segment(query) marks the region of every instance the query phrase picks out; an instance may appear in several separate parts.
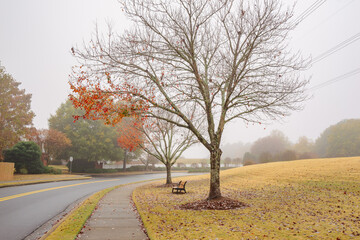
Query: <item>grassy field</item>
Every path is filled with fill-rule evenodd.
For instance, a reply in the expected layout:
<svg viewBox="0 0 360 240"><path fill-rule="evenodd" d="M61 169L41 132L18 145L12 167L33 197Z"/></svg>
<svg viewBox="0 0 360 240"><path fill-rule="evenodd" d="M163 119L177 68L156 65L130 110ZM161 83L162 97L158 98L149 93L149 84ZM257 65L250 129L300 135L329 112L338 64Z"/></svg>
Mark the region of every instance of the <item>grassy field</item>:
<svg viewBox="0 0 360 240"><path fill-rule="evenodd" d="M280 162L249 166L223 171L221 175L221 185L222 195L245 203L249 206L241 209L225 210L204 210L200 211L188 210L179 210L177 207L183 204L207 198L209 186L208 175L182 178L189 181L187 187L188 194L171 194L171 189L158 187L162 182L142 187L135 190L133 196L135 202L151 239L360 239L360 157L353 158L341 158L302 160L287 162Z"/></svg>

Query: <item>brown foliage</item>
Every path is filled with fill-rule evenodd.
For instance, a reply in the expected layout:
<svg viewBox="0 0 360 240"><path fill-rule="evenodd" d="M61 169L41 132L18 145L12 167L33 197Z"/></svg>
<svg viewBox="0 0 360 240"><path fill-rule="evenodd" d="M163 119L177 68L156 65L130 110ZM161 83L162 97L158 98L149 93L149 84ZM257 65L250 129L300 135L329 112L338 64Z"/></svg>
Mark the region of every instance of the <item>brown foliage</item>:
<svg viewBox="0 0 360 240"><path fill-rule="evenodd" d="M33 141L37 144L38 144L44 153L48 154L50 158L57 159L59 159L64 151L72 145L70 139L66 137L67 136L63 133L54 129L41 129L31 128L31 129L28 135L27 134L27 139Z"/></svg>

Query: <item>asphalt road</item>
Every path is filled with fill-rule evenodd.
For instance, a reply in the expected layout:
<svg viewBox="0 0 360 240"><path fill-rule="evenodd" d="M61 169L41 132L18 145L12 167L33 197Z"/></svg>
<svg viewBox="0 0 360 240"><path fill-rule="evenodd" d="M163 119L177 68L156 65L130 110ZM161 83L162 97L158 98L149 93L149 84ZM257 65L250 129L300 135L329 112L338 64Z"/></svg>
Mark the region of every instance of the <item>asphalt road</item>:
<svg viewBox="0 0 360 240"><path fill-rule="evenodd" d="M67 181L46 183L14 187L0 188L0 240L16 240L25 238L45 223L61 213L72 204L94 193L103 189L118 185L123 184L146 180L165 178L165 172L158 174L133 175L110 178L94 178L86 180ZM185 173L172 173L173 177L179 176L192 175Z"/></svg>

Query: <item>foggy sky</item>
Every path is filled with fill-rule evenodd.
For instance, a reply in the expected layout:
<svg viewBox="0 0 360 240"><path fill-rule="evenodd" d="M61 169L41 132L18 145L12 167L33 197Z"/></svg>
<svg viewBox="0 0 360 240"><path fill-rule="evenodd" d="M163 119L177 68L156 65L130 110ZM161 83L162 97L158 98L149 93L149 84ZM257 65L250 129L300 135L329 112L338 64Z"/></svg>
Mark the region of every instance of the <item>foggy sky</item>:
<svg viewBox="0 0 360 240"><path fill-rule="evenodd" d="M106 21L110 21L119 32L128 25L122 13L119 3L115 0L0 0L0 62L15 79L23 84L19 86L32 94L32 109L35 113L34 124L36 128L48 128L48 119L66 99L69 93L68 78L72 65L76 64L75 60L70 53L70 48L88 41L97 22L101 28L105 27ZM313 97L305 103L304 111L296 112L279 122L274 122L268 125L251 125L246 128L242 121L233 122L225 127L223 144L239 142L252 142L261 137L268 136L274 128L283 131L293 143L301 136L306 136L315 140L324 129L344 119L355 118L360 118L359 94L360 86L360 73L314 90L311 88L360 67L360 40L359 40L315 64L308 70L303 72L303 77L311 77L309 94ZM294 51L301 51L303 55L315 57L354 35L360 31L360 0L329 0L300 23L293 33L290 43ZM207 157L207 151L201 147L194 147L185 153L185 157ZM299 15L316 0L299 0L294 12ZM287 4L291 1L283 0Z"/></svg>

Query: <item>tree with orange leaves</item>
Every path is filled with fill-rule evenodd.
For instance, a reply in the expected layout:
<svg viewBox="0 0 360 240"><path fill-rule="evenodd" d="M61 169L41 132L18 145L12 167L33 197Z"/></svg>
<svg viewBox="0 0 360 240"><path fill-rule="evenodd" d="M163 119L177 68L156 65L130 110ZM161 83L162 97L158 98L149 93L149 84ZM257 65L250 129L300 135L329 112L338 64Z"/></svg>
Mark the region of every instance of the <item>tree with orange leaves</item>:
<svg viewBox="0 0 360 240"><path fill-rule="evenodd" d="M81 50L74 48L72 52L82 65L75 68L70 83L73 93L70 98L75 106L85 110L84 118L103 119L109 124L115 124L125 117L130 115L138 119L153 118L169 122L178 127L188 129L210 153L210 187L208 199L220 198L220 162L222 151L220 147L225 127L230 122L237 119L260 124L264 121L280 119L294 111L302 109L302 103L308 98L305 90L308 80L300 77L299 70L304 69L307 65L299 53L293 54L287 46L287 37L296 24L292 22L293 11L283 6L279 0L242 0L238 1L232 0L213 1L205 0L160 0L155 3L151 0L124 0L120 2L125 13L135 23L133 28L120 35L110 31L105 37L96 30L94 39ZM176 118L165 118L157 113L154 109L161 109ZM208 130L202 133L197 126L198 121L204 124L199 128Z"/></svg>
<svg viewBox="0 0 360 240"><path fill-rule="evenodd" d="M143 141L142 138L142 134L140 130L139 132L138 126L142 125L135 119L130 117L124 117L117 125L117 131L119 135L117 139L117 142L120 147L124 150L123 169L125 172L126 170L126 163L128 160L128 154L129 152L133 152L139 149Z"/></svg>

